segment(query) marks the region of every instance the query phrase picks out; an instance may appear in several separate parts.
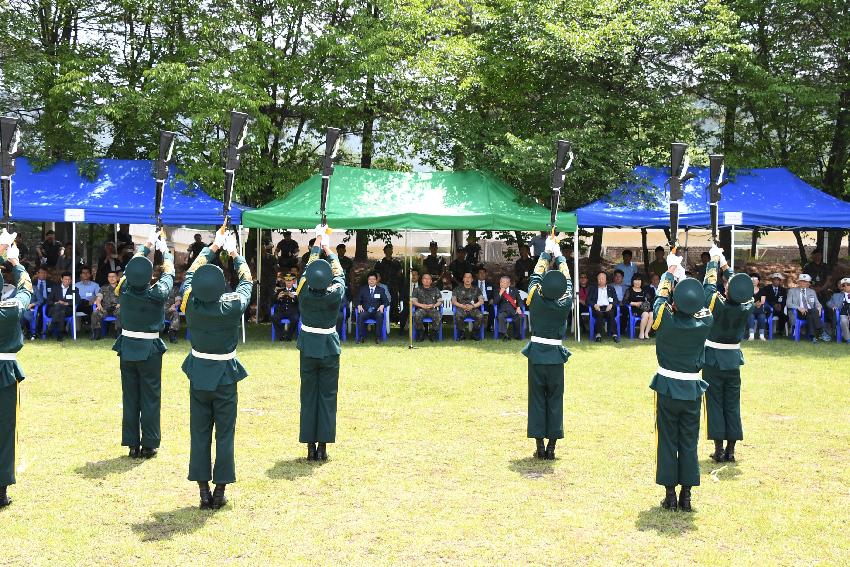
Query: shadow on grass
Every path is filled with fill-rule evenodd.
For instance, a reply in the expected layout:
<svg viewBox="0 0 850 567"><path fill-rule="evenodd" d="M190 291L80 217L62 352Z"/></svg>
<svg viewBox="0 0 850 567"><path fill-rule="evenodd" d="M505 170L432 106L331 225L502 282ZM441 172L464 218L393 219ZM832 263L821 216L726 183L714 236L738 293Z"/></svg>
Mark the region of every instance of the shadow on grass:
<svg viewBox="0 0 850 567"><path fill-rule="evenodd" d="M295 458L297 459L283 460L279 461L271 468L266 473L269 478L274 479L283 479L292 481L300 477L312 475L314 470L322 466L326 462L322 461L307 461L306 458Z"/></svg>
<svg viewBox="0 0 850 567"><path fill-rule="evenodd" d="M143 463L143 459L136 459L126 456L122 456L95 462L89 462L84 465L77 468L75 472L88 479L102 479L114 474L122 474L130 471Z"/></svg>
<svg viewBox="0 0 850 567"><path fill-rule="evenodd" d="M132 531L139 534L141 542L170 540L176 535L192 533L203 527L214 512L202 510L195 506L189 506L168 512L159 512L153 513L153 520L132 525Z"/></svg>
<svg viewBox="0 0 850 567"><path fill-rule="evenodd" d="M676 511L665 510L659 505L647 510L640 512L636 524L637 529L641 531L648 531L653 530L657 532L661 535L675 537L697 529L694 522L695 516L694 512L689 513Z"/></svg>
<svg viewBox="0 0 850 567"><path fill-rule="evenodd" d="M553 473L553 466L552 461L538 459L532 456L527 458L511 460L509 469L527 478L534 479L540 478Z"/></svg>
<svg viewBox="0 0 850 567"><path fill-rule="evenodd" d="M709 476L718 481L730 481L737 480L742 473L736 462L717 463L709 458L700 462L701 473Z"/></svg>

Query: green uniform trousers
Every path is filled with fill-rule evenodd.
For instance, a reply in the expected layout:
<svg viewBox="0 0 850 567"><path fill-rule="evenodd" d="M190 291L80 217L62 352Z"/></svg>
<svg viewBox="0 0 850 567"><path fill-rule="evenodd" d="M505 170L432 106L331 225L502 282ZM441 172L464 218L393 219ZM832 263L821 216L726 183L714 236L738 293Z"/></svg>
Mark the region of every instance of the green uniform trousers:
<svg viewBox="0 0 850 567"><path fill-rule="evenodd" d="M656 483L663 486L698 486L700 482L700 472L697 451L700 421L701 400L677 400L665 395L656 394L656 422L657 446Z"/></svg>
<svg viewBox="0 0 850 567"><path fill-rule="evenodd" d="M229 484L236 481L236 459L233 447L233 442L236 432L236 410L239 400L239 395L236 389L236 383L221 385L211 392L207 390L197 390L189 386L189 429L192 439L192 446L189 455L189 480L202 482L212 480L214 484ZM212 466L212 443L213 427L215 427L215 467Z"/></svg>
<svg viewBox="0 0 850 567"><path fill-rule="evenodd" d="M309 358L302 353L300 359L300 376L301 380L300 395L301 406L299 442L304 443L324 442L329 443L335 442L336 428L337 400L339 373L339 355L328 356L324 358Z"/></svg>
<svg viewBox="0 0 850 567"><path fill-rule="evenodd" d="M534 364L529 360L528 367L528 418L527 437L532 438L560 439L564 437L563 414L564 374L564 364Z"/></svg>
<svg viewBox="0 0 850 567"><path fill-rule="evenodd" d="M162 353L156 353L146 360L140 361L120 361L123 401L122 446L142 446L156 449L160 446L161 432L160 426Z"/></svg>
<svg viewBox="0 0 850 567"><path fill-rule="evenodd" d="M741 384L740 369L728 370L722 370L706 365L703 369L703 379L710 385L706 392L707 438L713 440L743 440L743 435L740 408L740 400Z"/></svg>
<svg viewBox="0 0 850 567"><path fill-rule="evenodd" d="M17 382L0 389L0 487L15 484L15 466L17 407Z"/></svg>

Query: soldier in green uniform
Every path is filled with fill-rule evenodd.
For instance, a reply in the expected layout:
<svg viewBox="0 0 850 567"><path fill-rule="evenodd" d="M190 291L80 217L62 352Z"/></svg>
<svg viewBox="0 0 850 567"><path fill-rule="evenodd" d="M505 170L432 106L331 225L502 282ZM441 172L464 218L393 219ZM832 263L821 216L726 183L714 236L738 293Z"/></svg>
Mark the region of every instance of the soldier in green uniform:
<svg viewBox="0 0 850 567"><path fill-rule="evenodd" d="M650 386L656 393L656 424L657 444L656 483L665 487L666 495L661 504L664 509L691 511L691 487L700 485L697 449L702 394L708 386L699 375L704 363L705 341L711 329L713 318L709 310L704 307L706 292L698 280L684 277L680 256L671 253L667 258L668 271L663 274L654 304L654 317L653 328L656 332L656 354L659 365ZM677 502L676 485L682 486ZM676 277L683 278L675 285Z"/></svg>
<svg viewBox="0 0 850 567"><path fill-rule="evenodd" d="M529 281L529 294L527 302L533 329L530 341L521 352L528 358L528 417L527 436L536 440L535 457L554 461L556 441L564 437L563 414L564 366L571 354L562 344L573 302L571 281L567 265L554 236L549 236L546 241L545 250L539 257ZM554 258L555 269L549 270L550 261ZM548 440L548 445L544 446L544 438Z"/></svg>
<svg viewBox="0 0 850 567"><path fill-rule="evenodd" d="M116 272L110 272L107 276L107 284L101 287L95 299L95 305L96 309L92 312L92 339L100 340L102 337L102 324L105 317L110 316L116 317L114 323L116 332L120 332L119 304L119 300L117 292L118 277Z"/></svg>
<svg viewBox="0 0 850 567"><path fill-rule="evenodd" d="M32 284L29 276L25 269L19 262L19 251L14 242L16 234L9 234L4 228L0 236L0 255L6 255L6 259L12 267L12 282L15 287L15 296L0 302L0 509L12 503L7 494L7 487L16 483L15 475L17 412L17 404L19 393L19 384L25 377L23 370L16 360L16 354L23 347L23 336L20 325L24 311L28 308L32 293Z"/></svg>
<svg viewBox="0 0 850 567"><path fill-rule="evenodd" d="M235 356L242 316L249 305L252 292L252 276L244 257L238 255L235 235L223 226L217 233L212 246L203 249L186 274L183 293L183 307L190 335L191 349L181 368L190 380L190 421L191 447L188 480L198 482L201 509L218 509L226 504L225 489L227 484L235 482L234 436L238 402L237 383L247 376L247 372ZM222 269L212 263L215 255L221 247L231 258L239 279L235 293L225 293L225 278ZM211 464L211 449L213 430L216 438L216 456L214 469ZM214 493L210 493L210 480L216 485Z"/></svg>
<svg viewBox="0 0 850 567"><path fill-rule="evenodd" d="M338 313L345 293L345 274L336 254L332 253L329 246L330 228L320 225L316 229L316 238L304 275L298 285L298 302L301 319L301 331L297 340L297 347L300 352L300 423L299 442L307 444L307 459L324 461L328 458L326 444L335 442L339 366L341 349L336 327ZM327 261L319 258L321 250L326 255Z"/></svg>
<svg viewBox="0 0 850 567"><path fill-rule="evenodd" d="M705 365L703 369L703 378L709 385L706 395L707 437L715 442L715 451L709 456L717 462L735 461L735 443L743 438L740 408L741 374L740 367L744 362L739 342L747 335L749 315L755 310L752 279L744 273L734 274L728 267L721 249L715 246L710 251L711 260L707 267L704 282L709 310L713 313L714 323L705 345ZM726 296L717 292L718 266L728 282ZM724 439L727 443L724 450Z"/></svg>
<svg viewBox="0 0 850 567"><path fill-rule="evenodd" d="M414 289L411 297L411 301L416 310L413 316L418 342L423 342L426 338L424 318L430 318L433 322L434 327L441 324L441 316L442 296L440 290L432 285L432 278L431 274L426 272L422 277L422 284ZM433 341L437 331L432 327L427 334L429 340Z"/></svg>
<svg viewBox="0 0 850 567"><path fill-rule="evenodd" d="M154 229L145 245L138 246L136 253L126 266L124 276L117 286L117 291L122 321L122 331L112 348L120 358L123 409L122 432L122 445L130 448L129 453L130 458L151 458L155 456L160 445L161 434L160 425L162 357L167 348L160 337L165 303L172 288L175 270L172 256L160 231ZM153 264L147 257L154 247L163 254L162 274L156 283L152 286Z"/></svg>

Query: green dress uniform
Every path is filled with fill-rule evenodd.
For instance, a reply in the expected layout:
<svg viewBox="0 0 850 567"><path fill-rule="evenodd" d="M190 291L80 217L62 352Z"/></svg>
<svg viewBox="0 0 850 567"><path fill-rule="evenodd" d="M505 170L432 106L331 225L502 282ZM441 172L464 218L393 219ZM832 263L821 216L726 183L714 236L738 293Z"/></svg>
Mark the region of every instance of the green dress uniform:
<svg viewBox="0 0 850 567"><path fill-rule="evenodd" d="M706 343L703 378L709 385L706 395L707 438L719 443L719 448L712 456L716 460L734 460L734 442L743 439L740 406L741 380L740 367L745 363L739 342L747 335L749 315L755 310L750 277L727 270L725 275L729 283L726 297L718 292L716 287L718 267L716 260L707 265L704 283L708 294L707 305L715 320ZM721 450L723 440L731 442L724 455ZM745 300L738 303L734 299Z"/></svg>
<svg viewBox="0 0 850 567"><path fill-rule="evenodd" d="M190 336L191 350L182 364L182 369L190 381L190 421L191 447L188 480L202 482L213 481L217 486L236 482L234 448L234 440L238 398L237 383L249 375L236 356L236 349L239 339L242 316L248 307L252 292L252 275L243 256L237 256L232 263L240 279L234 293L224 293L224 277L221 269L210 264L214 258L213 250L205 246L186 274L183 295L183 307ZM211 449L213 430L215 428L216 456L214 468L211 463Z"/></svg>
<svg viewBox="0 0 850 567"><path fill-rule="evenodd" d="M562 345L573 303L572 285L567 264L563 256L558 256L555 261L557 270L547 271L551 257L550 253L542 252L529 279L529 295L526 301L530 317L531 337L521 353L528 358L528 413L527 436L538 441L538 458L554 458L555 441L564 437L563 415L564 367L571 353ZM542 454L542 438L550 439L550 447ZM552 288L548 287L546 278L552 278L558 285Z"/></svg>
<svg viewBox="0 0 850 567"><path fill-rule="evenodd" d="M164 253L161 277L152 287L149 282L154 267L147 257L151 250L141 244L127 266L125 275L117 287L117 292L122 322L122 331L111 348L120 356L123 410L122 429L122 445L134 448L141 446L148 449L157 449L160 445L161 433L160 426L162 357L167 348L159 336L162 326L166 300L173 286L175 272L172 253Z"/></svg>
<svg viewBox="0 0 850 567"><path fill-rule="evenodd" d="M345 274L336 254L331 253L326 261L319 259L320 248L314 245L304 274L298 286L298 302L301 320L301 330L297 339L297 347L300 352L300 423L299 442L308 444L308 458L323 458L321 451L317 457L312 451L313 443L335 443L336 429L337 399L341 348L336 328L338 313L345 294Z"/></svg>
<svg viewBox="0 0 850 567"><path fill-rule="evenodd" d="M16 354L23 347L23 337L20 324L24 311L28 308L32 294L32 283L24 267L19 264L12 268L12 276L16 291L14 297L0 302L0 491L0 507L7 504L5 489L16 482L15 474L17 411L18 390L20 382L26 377L16 358Z"/></svg>
<svg viewBox="0 0 850 567"><path fill-rule="evenodd" d="M714 321L709 310L704 308L706 292L701 284L693 278L686 278L679 283L673 293L674 276L666 271L662 277L654 304L654 317L653 328L656 332L656 352L658 367L650 385L656 393L656 424L657 444L656 483L668 488L668 499L672 495L672 500L667 507L676 507L675 486L682 485L687 492L687 510L690 506L690 487L700 485L700 475L697 452L702 394L708 386L699 375L704 363L705 342ZM672 294L676 309L668 301Z"/></svg>

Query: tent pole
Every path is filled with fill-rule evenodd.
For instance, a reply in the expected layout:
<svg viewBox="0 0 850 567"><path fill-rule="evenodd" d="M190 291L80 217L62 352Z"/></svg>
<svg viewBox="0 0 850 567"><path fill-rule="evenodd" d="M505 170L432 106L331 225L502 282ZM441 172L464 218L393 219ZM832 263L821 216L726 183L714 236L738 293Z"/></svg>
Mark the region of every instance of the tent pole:
<svg viewBox="0 0 850 567"><path fill-rule="evenodd" d="M735 225L731 225L731 234L730 257L731 255L730 264L730 268L734 273L735 265Z"/></svg>
<svg viewBox="0 0 850 567"><path fill-rule="evenodd" d="M573 282L574 289L573 308L574 329L576 342L580 342L580 318L579 289L577 284L579 273L579 229L577 224L574 234L573 250L574 270L574 277L576 278Z"/></svg>
<svg viewBox="0 0 850 567"><path fill-rule="evenodd" d="M412 248L410 242L410 231L409 228L406 232L406 249L408 257L408 264L407 283L409 291L408 296L408 327L409 349L414 349L413 340L413 327L412 304L412 297L413 285L411 279L413 265L412 258Z"/></svg>
<svg viewBox="0 0 850 567"><path fill-rule="evenodd" d="M115 250L117 254L118 248L118 236L117 238L119 224L118 223L114 223L113 228L113 233L115 249Z"/></svg>
<svg viewBox="0 0 850 567"><path fill-rule="evenodd" d="M72 332L72 339L76 340L77 336L76 329L77 320L76 313L76 284L75 280L76 272L76 221L72 225L72 255L71 278L72 308L72 320L71 324Z"/></svg>
<svg viewBox="0 0 850 567"><path fill-rule="evenodd" d="M261 286L262 260L263 262L262 253L261 241L262 229L257 227L256 263L257 269L257 286L256 290L257 310L256 317L258 325L261 320L260 310L261 300L260 296L261 290Z"/></svg>
<svg viewBox="0 0 850 567"><path fill-rule="evenodd" d="M242 224L237 225L237 229L239 237L239 253L244 259L245 253L245 245L244 238L242 238ZM243 344L246 343L246 318L244 312L242 315L242 340Z"/></svg>

